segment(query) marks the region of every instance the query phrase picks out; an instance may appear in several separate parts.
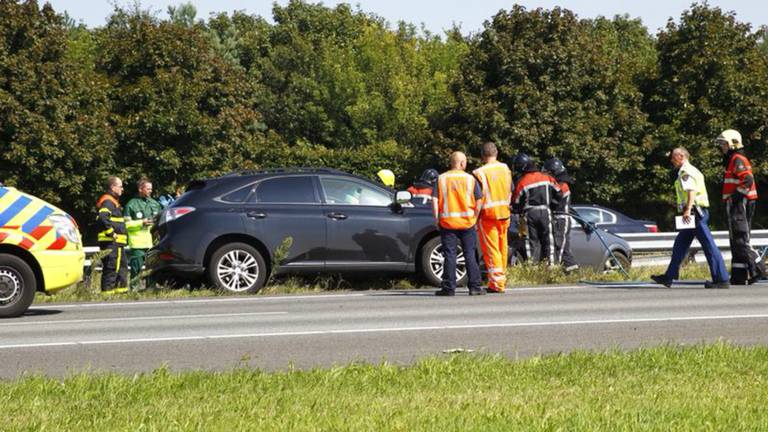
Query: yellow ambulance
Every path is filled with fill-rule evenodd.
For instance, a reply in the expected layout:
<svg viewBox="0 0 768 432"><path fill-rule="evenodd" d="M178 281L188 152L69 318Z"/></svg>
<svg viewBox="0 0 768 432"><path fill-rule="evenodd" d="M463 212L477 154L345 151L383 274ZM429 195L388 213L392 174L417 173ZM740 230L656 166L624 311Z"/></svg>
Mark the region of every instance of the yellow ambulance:
<svg viewBox="0 0 768 432"><path fill-rule="evenodd" d="M31 304L37 291L51 293L74 284L82 280L85 256L77 224L67 213L40 199L12 188L0 185L0 318L15 317L23 314Z"/></svg>

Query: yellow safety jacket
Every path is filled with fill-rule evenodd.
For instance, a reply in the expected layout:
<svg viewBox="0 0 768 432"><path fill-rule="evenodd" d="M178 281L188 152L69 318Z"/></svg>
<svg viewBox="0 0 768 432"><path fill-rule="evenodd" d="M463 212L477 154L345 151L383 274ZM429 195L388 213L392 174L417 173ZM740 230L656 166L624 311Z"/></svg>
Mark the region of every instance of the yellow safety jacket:
<svg viewBox="0 0 768 432"><path fill-rule="evenodd" d="M708 208L709 204L708 196L705 183L705 179L702 173L687 161L685 161L678 171L678 176L675 182L676 197L678 210L682 211L687 202L687 191L683 189L683 181L690 182L694 184L695 197L694 204L699 207Z"/></svg>

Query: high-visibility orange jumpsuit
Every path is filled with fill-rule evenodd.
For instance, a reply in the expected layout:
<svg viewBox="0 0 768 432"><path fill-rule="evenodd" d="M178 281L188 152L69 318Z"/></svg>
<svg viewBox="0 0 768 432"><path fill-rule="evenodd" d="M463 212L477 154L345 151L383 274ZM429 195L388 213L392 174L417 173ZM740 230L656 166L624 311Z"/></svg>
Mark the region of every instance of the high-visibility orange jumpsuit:
<svg viewBox="0 0 768 432"><path fill-rule="evenodd" d="M495 292L504 292L506 285L506 274L508 259L508 231L510 223L510 205L512 190L512 173L506 164L499 162L491 162L473 171L473 173L480 183L483 194L482 208L478 223L480 243L488 278L488 291Z"/></svg>

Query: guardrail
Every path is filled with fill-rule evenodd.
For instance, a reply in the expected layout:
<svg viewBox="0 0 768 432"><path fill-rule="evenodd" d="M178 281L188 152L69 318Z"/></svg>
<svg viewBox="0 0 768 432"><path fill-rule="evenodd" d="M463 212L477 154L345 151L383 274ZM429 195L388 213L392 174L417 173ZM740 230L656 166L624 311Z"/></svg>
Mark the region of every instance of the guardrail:
<svg viewBox="0 0 768 432"><path fill-rule="evenodd" d="M663 232L661 233L637 233L617 234L629 243L634 253L641 252L662 252L671 251L677 232ZM768 230L753 230L751 233L751 245L754 247L768 247ZM729 250L730 248L728 231L716 231L712 233L716 244L720 250ZM702 245L696 240L694 240L691 247L695 250L700 250Z"/></svg>
<svg viewBox="0 0 768 432"><path fill-rule="evenodd" d="M617 234L629 243L633 251L633 254L659 252L671 253L675 237L677 236L677 232L661 232L659 233L635 233ZM727 231L714 231L712 233L716 244L723 253L725 260L730 259L730 252L729 236ZM753 230L751 233L751 245L756 248L768 248L768 230ZM632 265L639 266L664 265L669 262L667 257L658 257L642 258L636 256ZM83 247L87 257L99 251L99 247ZM696 251L701 250L701 244L695 239L691 246L691 250ZM696 254L697 261L704 259L703 254ZM89 267L91 263L91 259L86 259L85 263L85 267Z"/></svg>

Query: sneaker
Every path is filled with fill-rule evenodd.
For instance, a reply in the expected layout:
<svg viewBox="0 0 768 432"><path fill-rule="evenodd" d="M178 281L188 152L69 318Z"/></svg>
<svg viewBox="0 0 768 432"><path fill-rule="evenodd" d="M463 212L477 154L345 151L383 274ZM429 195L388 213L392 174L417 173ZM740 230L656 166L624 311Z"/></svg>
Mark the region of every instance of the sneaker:
<svg viewBox="0 0 768 432"><path fill-rule="evenodd" d="M708 289L729 289L730 285L729 281L714 282L710 281L706 281L705 284L705 288Z"/></svg>
<svg viewBox="0 0 768 432"><path fill-rule="evenodd" d="M442 289L435 292L435 296L453 296L456 294L454 293L456 292Z"/></svg>
<svg viewBox="0 0 768 432"><path fill-rule="evenodd" d="M474 290L470 289L469 291L469 295L472 296L484 295L486 294L486 290L482 288L478 289L476 289Z"/></svg>
<svg viewBox="0 0 768 432"><path fill-rule="evenodd" d="M671 287L673 280L665 275L651 275L650 278L656 283L663 285L667 287Z"/></svg>

